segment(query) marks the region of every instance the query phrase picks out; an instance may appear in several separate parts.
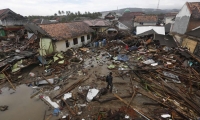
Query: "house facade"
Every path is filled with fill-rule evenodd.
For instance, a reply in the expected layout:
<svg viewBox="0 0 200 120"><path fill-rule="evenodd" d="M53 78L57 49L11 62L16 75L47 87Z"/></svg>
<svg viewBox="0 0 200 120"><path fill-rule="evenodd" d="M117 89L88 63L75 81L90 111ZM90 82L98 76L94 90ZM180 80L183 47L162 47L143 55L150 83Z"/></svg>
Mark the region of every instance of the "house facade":
<svg viewBox="0 0 200 120"><path fill-rule="evenodd" d="M172 32L179 34L184 34L189 31L190 31L195 28L199 26L200 26L200 2L186 2L177 15L176 14L175 22L172 28Z"/></svg>
<svg viewBox="0 0 200 120"><path fill-rule="evenodd" d="M140 16L135 16L134 21L134 27L141 26L153 26L157 25L157 23L158 19L156 15L138 15Z"/></svg>
<svg viewBox="0 0 200 120"><path fill-rule="evenodd" d="M27 19L20 15L16 13L9 9L3 9L1 10L0 11L0 25L3 26L8 26L21 25L25 25L23 24L27 23Z"/></svg>

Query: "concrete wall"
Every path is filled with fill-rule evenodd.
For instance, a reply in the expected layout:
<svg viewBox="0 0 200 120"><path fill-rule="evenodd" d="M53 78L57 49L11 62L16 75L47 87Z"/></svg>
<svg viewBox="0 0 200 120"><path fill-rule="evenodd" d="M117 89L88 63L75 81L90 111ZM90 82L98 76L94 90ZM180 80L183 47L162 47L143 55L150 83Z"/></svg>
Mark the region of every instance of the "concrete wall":
<svg viewBox="0 0 200 120"><path fill-rule="evenodd" d="M79 36L78 38L77 36L78 42L78 44L74 45L73 40L73 38L69 39L68 38L69 46L70 47L66 47L66 42L67 40L56 41L55 44L55 50L59 52L62 51L66 51L71 48L74 48L81 47L83 44L81 41L81 36ZM84 44L88 44L87 43L91 41L91 36L92 37L90 33L89 36L90 34L90 38L88 41L87 38L87 34L85 35L81 35L84 36L85 40L84 39Z"/></svg>
<svg viewBox="0 0 200 120"><path fill-rule="evenodd" d="M134 27L139 26L155 26L156 25L156 21L155 23L143 23L143 25L139 24L141 23L135 22L134 23Z"/></svg>
<svg viewBox="0 0 200 120"><path fill-rule="evenodd" d="M170 23L174 23L174 21L172 19L175 17L165 17L164 20L165 25L166 24Z"/></svg>
<svg viewBox="0 0 200 120"><path fill-rule="evenodd" d="M187 30L188 25L190 18L191 14L189 9L188 8L186 4L185 4L176 16L174 25L172 31L173 32L179 33L180 34L184 34Z"/></svg>

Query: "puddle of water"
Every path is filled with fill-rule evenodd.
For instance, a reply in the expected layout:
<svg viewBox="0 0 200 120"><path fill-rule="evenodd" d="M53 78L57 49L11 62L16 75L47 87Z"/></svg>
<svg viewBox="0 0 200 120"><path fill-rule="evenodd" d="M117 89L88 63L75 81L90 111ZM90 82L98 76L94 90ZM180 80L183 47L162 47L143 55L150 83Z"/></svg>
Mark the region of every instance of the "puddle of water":
<svg viewBox="0 0 200 120"><path fill-rule="evenodd" d="M0 111L0 120L42 120L45 112L46 109L47 111L48 106L43 103L40 99L36 97L32 99L30 99L31 94L33 93L33 89L25 85L21 85L17 87L16 91L13 90L8 88L2 88L2 94L0 94L0 107L1 105L5 105L9 106L7 111Z"/></svg>

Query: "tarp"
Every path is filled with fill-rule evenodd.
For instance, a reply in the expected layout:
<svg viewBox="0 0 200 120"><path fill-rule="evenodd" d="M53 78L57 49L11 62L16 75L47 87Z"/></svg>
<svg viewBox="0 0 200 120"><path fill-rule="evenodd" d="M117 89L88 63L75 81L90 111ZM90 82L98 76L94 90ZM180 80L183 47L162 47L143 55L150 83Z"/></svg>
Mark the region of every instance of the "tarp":
<svg viewBox="0 0 200 120"><path fill-rule="evenodd" d="M136 29L136 35L138 35L145 32L153 29L157 34L165 35L165 27L163 26L137 26Z"/></svg>
<svg viewBox="0 0 200 120"><path fill-rule="evenodd" d="M127 61L129 60L128 56L123 54L119 54L117 57L117 60L126 62Z"/></svg>

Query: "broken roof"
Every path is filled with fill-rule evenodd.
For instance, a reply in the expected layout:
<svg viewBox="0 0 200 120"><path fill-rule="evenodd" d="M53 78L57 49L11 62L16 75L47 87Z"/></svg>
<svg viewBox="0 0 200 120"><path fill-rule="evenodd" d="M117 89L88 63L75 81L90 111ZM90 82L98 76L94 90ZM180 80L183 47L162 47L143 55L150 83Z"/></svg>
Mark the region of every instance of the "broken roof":
<svg viewBox="0 0 200 120"><path fill-rule="evenodd" d="M34 23L31 23L24 25L25 29L30 32L37 34L39 33L45 35L47 35L47 33L41 28L35 24Z"/></svg>
<svg viewBox="0 0 200 120"><path fill-rule="evenodd" d="M198 27L197 28L192 30L192 31L187 32L186 35L190 35L191 36L200 38L200 26Z"/></svg>
<svg viewBox="0 0 200 120"><path fill-rule="evenodd" d="M94 20L88 20L82 21L85 23L90 26L110 26L111 24L109 21L101 19L96 19Z"/></svg>
<svg viewBox="0 0 200 120"><path fill-rule="evenodd" d="M190 11L192 17L195 18L200 18L200 2L188 2L186 3Z"/></svg>
<svg viewBox="0 0 200 120"><path fill-rule="evenodd" d="M135 17L134 21L137 22L146 22L150 23L153 22L157 22L157 16L155 15L141 15L139 16L135 16Z"/></svg>
<svg viewBox="0 0 200 120"><path fill-rule="evenodd" d="M170 47L177 47L177 45L173 37L174 36L167 35L163 35L155 34L154 39L155 40L159 40L160 44L160 45L164 45Z"/></svg>
<svg viewBox="0 0 200 120"><path fill-rule="evenodd" d="M156 34L158 33L156 32L152 29L150 30L137 35L138 36L144 36Z"/></svg>
<svg viewBox="0 0 200 120"><path fill-rule="evenodd" d="M72 38L77 37L84 34L87 34L94 31L85 23L83 22L71 22L69 23L61 23L47 24L43 24L39 25L43 30L47 32L50 36L58 40L60 40Z"/></svg>

